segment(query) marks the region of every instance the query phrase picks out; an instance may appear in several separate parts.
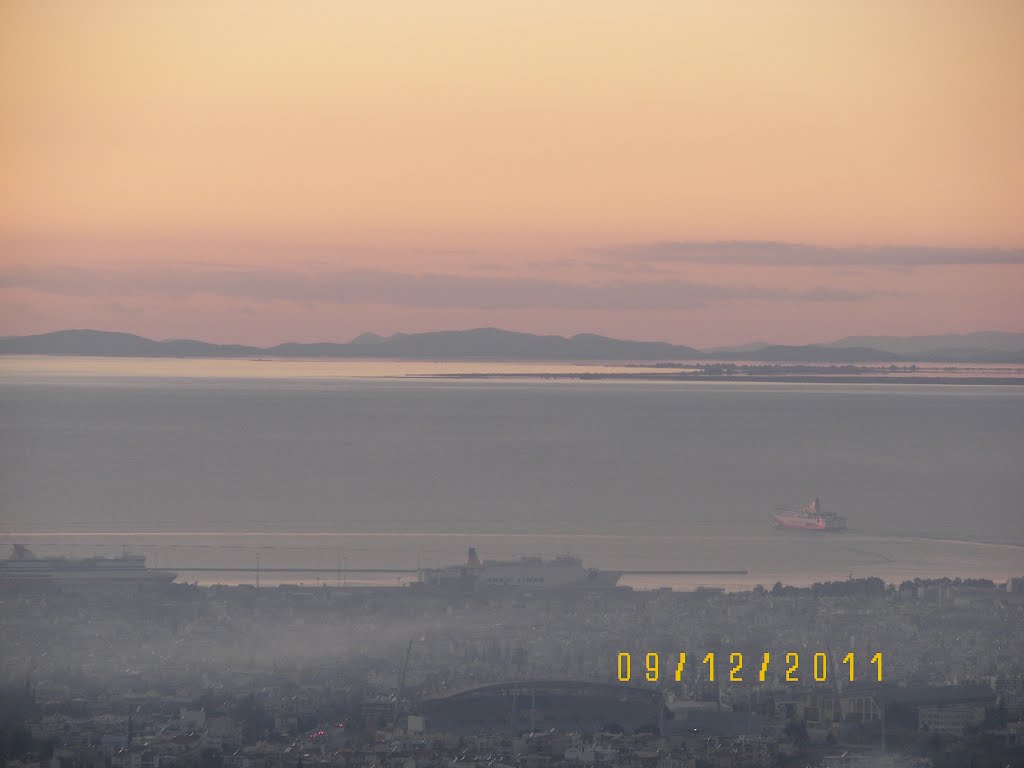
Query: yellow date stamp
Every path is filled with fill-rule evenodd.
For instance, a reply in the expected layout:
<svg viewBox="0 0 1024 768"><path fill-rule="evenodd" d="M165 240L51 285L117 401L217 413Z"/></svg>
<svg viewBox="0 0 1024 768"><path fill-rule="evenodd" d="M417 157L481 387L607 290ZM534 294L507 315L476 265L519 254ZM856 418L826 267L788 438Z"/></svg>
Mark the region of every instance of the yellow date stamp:
<svg viewBox="0 0 1024 768"><path fill-rule="evenodd" d="M733 683L754 682L765 682L776 677L789 683L827 682L831 675L847 675L850 682L857 680L858 662L853 652L846 653L841 659L826 652L805 653L793 652L780 653L764 652L759 656L754 655L748 668L743 652L732 652L727 655L707 652L701 661L699 652L689 666L687 652L668 655L667 668L663 673L660 653L655 652L639 653L635 679L633 653L622 651L617 654L617 677L620 682L644 681L654 683L661 681L665 672L671 674L674 666L674 682L682 682L689 673L695 679L706 679L710 682L725 681ZM868 661L868 667L879 683L883 678L883 654L877 651Z"/></svg>

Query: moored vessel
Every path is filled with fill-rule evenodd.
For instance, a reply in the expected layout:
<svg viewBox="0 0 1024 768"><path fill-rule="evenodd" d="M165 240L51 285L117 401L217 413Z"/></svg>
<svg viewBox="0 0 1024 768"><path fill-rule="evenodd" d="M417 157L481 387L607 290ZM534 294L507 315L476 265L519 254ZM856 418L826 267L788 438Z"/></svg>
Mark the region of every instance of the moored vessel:
<svg viewBox="0 0 1024 768"><path fill-rule="evenodd" d="M542 589L561 588L599 588L614 587L621 576L621 572L584 568L581 559L570 555L562 555L548 561L539 557L523 557L513 560L480 561L475 548L469 547L466 565L456 565L438 569L421 569L419 582L426 585L445 587L498 587Z"/></svg>
<svg viewBox="0 0 1024 768"><path fill-rule="evenodd" d="M55 557L38 557L22 544L14 543L11 557L0 562L0 584L11 586L37 585L62 587L66 586L109 585L127 586L170 583L178 575L171 571L147 568L145 562L145 556L126 553L116 558L99 557L79 558Z"/></svg>

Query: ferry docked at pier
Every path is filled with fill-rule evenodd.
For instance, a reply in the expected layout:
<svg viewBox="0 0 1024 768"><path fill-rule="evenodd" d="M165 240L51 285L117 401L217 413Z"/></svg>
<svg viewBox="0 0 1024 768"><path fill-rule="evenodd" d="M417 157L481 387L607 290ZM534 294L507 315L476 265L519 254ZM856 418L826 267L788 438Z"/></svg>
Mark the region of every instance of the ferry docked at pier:
<svg viewBox="0 0 1024 768"><path fill-rule="evenodd" d="M622 576L622 572L583 568L581 559L567 554L549 560L538 557L523 557L516 560L481 561L474 547L469 547L466 565L455 565L444 568L420 570L420 584L436 587L496 587L542 589L583 587L588 588L603 588L614 587Z"/></svg>
<svg viewBox="0 0 1024 768"><path fill-rule="evenodd" d="M116 558L99 557L79 558L53 557L38 557L22 544L14 543L12 555L8 559L0 561L0 586L23 586L34 585L59 587L93 585L97 586L110 585L127 586L170 583L178 575L171 571L147 568L145 562L145 556L126 553Z"/></svg>

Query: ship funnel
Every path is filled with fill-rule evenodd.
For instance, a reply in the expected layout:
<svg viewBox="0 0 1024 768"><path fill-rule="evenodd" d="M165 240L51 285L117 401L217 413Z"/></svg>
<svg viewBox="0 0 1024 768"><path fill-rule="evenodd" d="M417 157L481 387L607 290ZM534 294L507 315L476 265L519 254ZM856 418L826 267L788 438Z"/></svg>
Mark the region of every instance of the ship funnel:
<svg viewBox="0 0 1024 768"><path fill-rule="evenodd" d="M469 547L468 552L467 563L469 567L480 567L481 563L477 554L475 547Z"/></svg>

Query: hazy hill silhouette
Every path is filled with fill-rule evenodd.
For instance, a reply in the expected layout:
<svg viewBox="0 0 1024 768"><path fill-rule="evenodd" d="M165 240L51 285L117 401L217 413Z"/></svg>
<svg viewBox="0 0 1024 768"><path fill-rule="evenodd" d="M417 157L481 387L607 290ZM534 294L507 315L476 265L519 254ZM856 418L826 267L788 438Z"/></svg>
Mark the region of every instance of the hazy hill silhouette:
<svg viewBox="0 0 1024 768"><path fill-rule="evenodd" d="M581 334L570 337L521 333L492 328L384 336L364 332L350 342L286 343L268 347L213 343L183 339L156 341L133 334L92 330L64 330L45 334L0 338L0 354L19 354L142 357L331 357L340 358L557 360L660 361L770 361L834 363L915 361L930 362L983 362L1024 364L1024 334L996 333L973 334L962 337L920 337L918 346L912 343L916 337L892 337L892 343L867 346L850 344L856 337L826 344L792 346L767 344L705 350L667 343L616 339L593 334ZM965 339L988 342L997 339L1003 349L965 344ZM945 348L932 346L942 341L958 345Z"/></svg>

